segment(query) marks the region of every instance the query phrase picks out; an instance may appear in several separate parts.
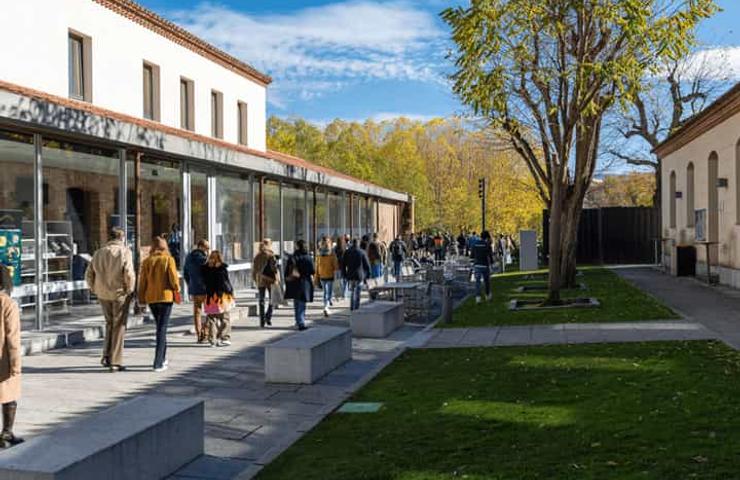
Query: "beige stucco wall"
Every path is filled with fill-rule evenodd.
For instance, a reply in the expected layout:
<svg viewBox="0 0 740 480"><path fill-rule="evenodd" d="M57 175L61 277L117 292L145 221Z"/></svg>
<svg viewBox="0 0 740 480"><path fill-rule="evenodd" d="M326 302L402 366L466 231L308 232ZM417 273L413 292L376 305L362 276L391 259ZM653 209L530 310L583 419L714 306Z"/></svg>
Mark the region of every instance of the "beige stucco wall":
<svg viewBox="0 0 740 480"><path fill-rule="evenodd" d="M719 223L718 238L719 244L712 254L712 264L731 269L740 269L740 227L736 223L736 201L738 193L738 183L736 179L736 146L740 138L740 114L737 114L703 134L678 150L665 156L662 161L662 211L663 237L669 240L663 243L667 250L673 244L694 244L695 230L689 226L687 207L688 198L687 169L690 163L694 163L695 187L694 194L696 210L708 209L707 233L709 229L709 175L708 168L710 155L715 151L718 156L718 178L726 178L729 185L725 188L718 188L718 199L717 212ZM670 176L672 171L676 171L676 191L682 193L682 198L676 199L676 228L670 228ZM697 259L699 263L706 263L705 247L697 248Z"/></svg>

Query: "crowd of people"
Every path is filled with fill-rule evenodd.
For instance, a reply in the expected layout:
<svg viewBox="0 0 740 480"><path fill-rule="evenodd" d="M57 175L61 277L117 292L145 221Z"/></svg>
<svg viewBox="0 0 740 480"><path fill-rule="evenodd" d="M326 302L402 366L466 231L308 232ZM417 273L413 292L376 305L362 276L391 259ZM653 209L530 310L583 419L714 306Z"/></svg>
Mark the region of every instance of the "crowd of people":
<svg viewBox="0 0 740 480"><path fill-rule="evenodd" d="M306 330L306 304L313 302L315 289L320 289L325 317L331 315L335 300L349 296L351 309L359 309L361 289L387 274L387 265L392 264L394 275L398 278L404 258L410 253L399 236L389 246L374 233L358 239L345 235L334 238L323 236L313 255L304 240L295 241L295 250L282 261L273 249L271 239L267 238L260 242L252 264L252 279L257 290L259 325L263 328L271 326L274 311L287 300L293 300L296 329ZM155 237L136 275L131 249L126 245L123 229L114 228L108 243L95 252L85 276L91 292L97 296L106 320L106 330L101 365L113 372L124 371L123 348L126 326L132 300L136 297L140 306L147 306L156 326L156 339L152 368L156 373L168 370L167 335L173 305L183 302L177 262L171 248L170 236L164 235ZM235 293L229 277L229 270L220 251L211 249L208 241L202 238L185 258L182 269L184 282L193 307L193 330L197 342L215 347L228 347L231 343L231 312L235 305Z"/></svg>

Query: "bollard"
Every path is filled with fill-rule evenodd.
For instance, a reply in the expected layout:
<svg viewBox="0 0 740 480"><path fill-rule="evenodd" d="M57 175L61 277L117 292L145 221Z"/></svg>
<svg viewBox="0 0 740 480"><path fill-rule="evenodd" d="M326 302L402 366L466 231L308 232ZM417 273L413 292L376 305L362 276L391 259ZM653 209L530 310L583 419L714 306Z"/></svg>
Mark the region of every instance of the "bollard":
<svg viewBox="0 0 740 480"><path fill-rule="evenodd" d="M453 304L452 293L452 288L445 284L442 288L442 322L447 324L452 323Z"/></svg>

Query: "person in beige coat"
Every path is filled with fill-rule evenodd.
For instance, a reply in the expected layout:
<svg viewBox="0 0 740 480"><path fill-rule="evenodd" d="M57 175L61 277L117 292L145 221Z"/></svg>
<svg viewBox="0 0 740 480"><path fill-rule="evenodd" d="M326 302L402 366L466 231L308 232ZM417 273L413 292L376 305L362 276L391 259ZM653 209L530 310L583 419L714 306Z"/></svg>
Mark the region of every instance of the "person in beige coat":
<svg viewBox="0 0 740 480"><path fill-rule="evenodd" d="M24 442L21 438L15 436L13 432L18 400L21 392L21 350L20 317L18 305L10 298L13 285L9 270L4 265L0 265L0 404L2 404L2 412L3 428L0 434L0 448L5 448Z"/></svg>
<svg viewBox="0 0 740 480"><path fill-rule="evenodd" d="M130 303L135 284L135 274L131 252L124 242L124 231L119 228L114 228L111 233L111 240L102 248L96 251L86 271L86 281L92 293L97 296L102 308L106 322L105 340L101 364L112 372L126 370L122 363L124 339Z"/></svg>

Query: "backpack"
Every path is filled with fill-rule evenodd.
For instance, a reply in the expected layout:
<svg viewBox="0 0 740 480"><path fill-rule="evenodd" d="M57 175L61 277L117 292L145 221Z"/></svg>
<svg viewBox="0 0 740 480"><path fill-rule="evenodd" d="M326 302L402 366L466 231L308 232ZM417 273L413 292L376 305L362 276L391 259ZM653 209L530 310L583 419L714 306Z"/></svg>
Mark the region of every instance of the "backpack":
<svg viewBox="0 0 740 480"><path fill-rule="evenodd" d="M391 246L391 252L394 257L401 257L403 253L403 250L400 243L400 242L395 241Z"/></svg>
<svg viewBox="0 0 740 480"><path fill-rule="evenodd" d="M277 263L274 257L271 256L266 263L262 271L262 275L272 280L275 280L278 272Z"/></svg>

